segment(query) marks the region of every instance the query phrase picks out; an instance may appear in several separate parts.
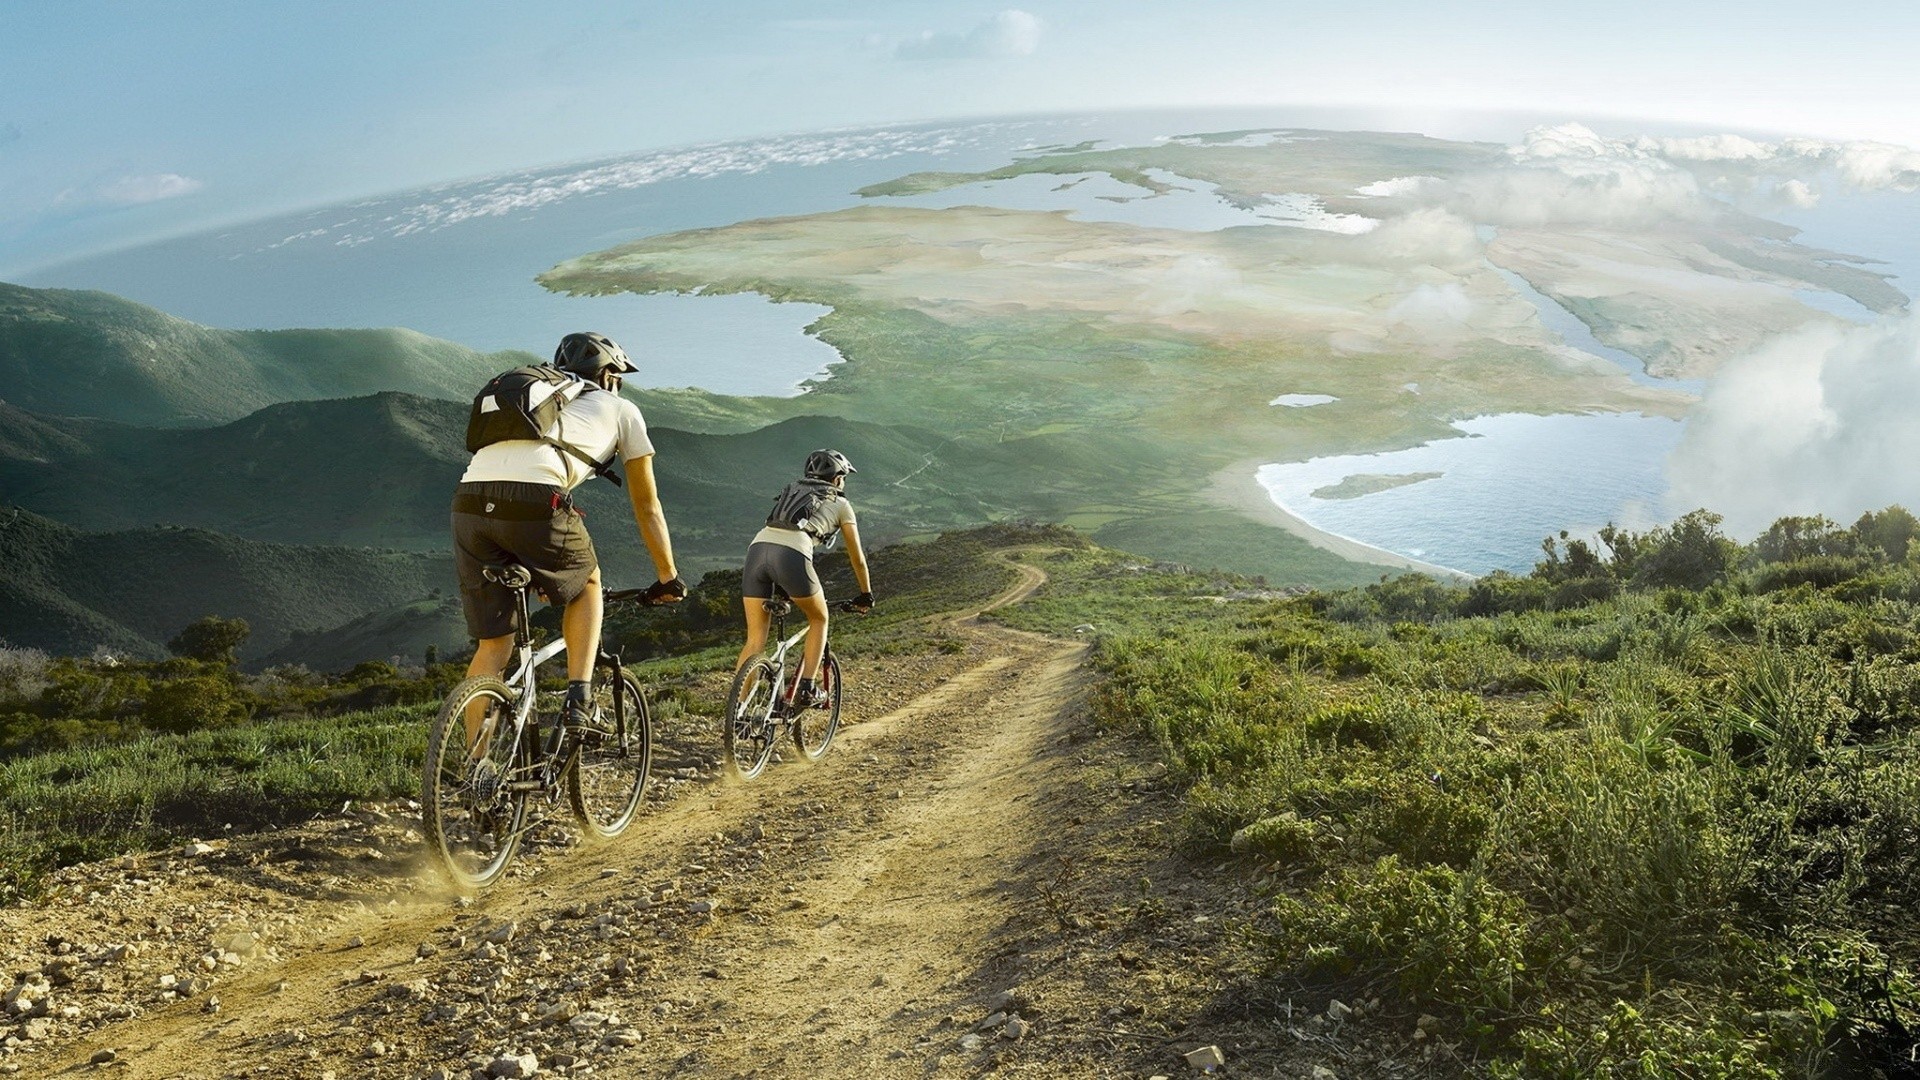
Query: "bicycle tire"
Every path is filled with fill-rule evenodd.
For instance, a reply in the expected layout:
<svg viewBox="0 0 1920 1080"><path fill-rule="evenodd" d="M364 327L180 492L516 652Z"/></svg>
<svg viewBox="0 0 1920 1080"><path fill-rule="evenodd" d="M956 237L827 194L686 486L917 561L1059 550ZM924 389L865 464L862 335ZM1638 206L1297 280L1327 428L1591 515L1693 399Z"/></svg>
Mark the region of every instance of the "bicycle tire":
<svg viewBox="0 0 1920 1080"><path fill-rule="evenodd" d="M770 663L759 660L750 663L736 673L722 716L723 757L728 771L740 780L749 780L759 775L771 759L778 729L772 715L778 674Z"/></svg>
<svg viewBox="0 0 1920 1080"><path fill-rule="evenodd" d="M792 738L797 748L807 761L816 761L826 752L837 730L841 707L841 673L837 660L829 649L824 656L817 685L821 698L821 706L804 710L791 721Z"/></svg>
<svg viewBox="0 0 1920 1080"><path fill-rule="evenodd" d="M619 688L609 686L610 680L601 681L594 692L603 727L573 732L569 738L571 748L565 772L569 800L575 819L590 836L605 839L619 835L632 821L643 800L651 762L651 720L645 696L634 674L623 670ZM625 736L622 740L615 729L615 692L622 696Z"/></svg>
<svg viewBox="0 0 1920 1080"><path fill-rule="evenodd" d="M514 692L501 679L476 675L457 684L444 701L429 736L422 780L422 828L430 853L455 886L475 891L495 882L511 862L519 844L526 813L526 794L508 790L514 730L511 720ZM483 722L487 744L479 758L471 755L466 741L465 716L469 705L487 699L490 724Z"/></svg>

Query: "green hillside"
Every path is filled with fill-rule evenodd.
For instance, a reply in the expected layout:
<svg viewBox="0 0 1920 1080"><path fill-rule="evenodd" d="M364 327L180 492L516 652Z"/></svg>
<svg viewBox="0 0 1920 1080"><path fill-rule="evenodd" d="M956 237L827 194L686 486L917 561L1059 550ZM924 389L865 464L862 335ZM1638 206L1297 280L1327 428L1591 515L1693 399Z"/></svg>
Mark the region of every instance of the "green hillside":
<svg viewBox="0 0 1920 1080"><path fill-rule="evenodd" d="M283 645L260 659L266 665L296 663L318 672L343 672L367 660L389 660L396 657L417 663L431 646L440 657L455 657L471 646L457 590L450 588L442 596L421 599L368 613L338 626L311 632L294 631Z"/></svg>
<svg viewBox="0 0 1920 1080"><path fill-rule="evenodd" d="M91 417L158 426L192 426L234 420L277 402L345 397L393 389L426 396L464 398L491 373L527 360L524 353L485 354L405 329L240 331L207 328L103 292L32 289L0 282L0 398L36 413Z"/></svg>
<svg viewBox="0 0 1920 1080"><path fill-rule="evenodd" d="M463 403L386 391L362 398L275 404L228 424L202 428L152 428L107 420L47 416L0 402L0 493L8 503L89 530L120 530L164 524L196 527L261 541L445 551L449 495L466 464ZM694 573L735 563L773 496L812 448L838 446L860 466L849 491L863 516L863 533L875 542L1000 518L1055 516L1084 503L1088 490L1125 491L1135 475L1122 455L1094 453L1078 442L1042 435L999 442L825 416L800 415L734 433L695 433L655 424L656 472L680 558ZM1234 553L1270 546L1290 580L1326 585L1370 581L1378 572L1315 550L1277 531L1218 514L1223 519L1203 528L1185 528L1127 515L1107 525L1114 537L1166 558L1232 564ZM626 584L647 568L624 492L595 481L577 492L614 581ZM685 394L645 394L642 410L676 415Z"/></svg>
<svg viewBox="0 0 1920 1080"><path fill-rule="evenodd" d="M162 527L91 534L18 509L0 512L0 635L8 644L83 655L102 645L147 656L163 655L165 642L193 620L210 613L245 619L253 629L242 658L255 660L283 646L293 632L326 630L411 598L454 590L451 556L348 548L267 544L197 529Z"/></svg>

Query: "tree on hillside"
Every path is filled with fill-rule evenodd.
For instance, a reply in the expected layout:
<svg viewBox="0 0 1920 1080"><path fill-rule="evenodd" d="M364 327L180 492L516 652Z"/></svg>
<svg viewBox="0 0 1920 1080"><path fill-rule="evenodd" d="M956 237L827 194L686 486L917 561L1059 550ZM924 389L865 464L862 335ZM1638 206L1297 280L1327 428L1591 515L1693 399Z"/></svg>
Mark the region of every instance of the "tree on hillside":
<svg viewBox="0 0 1920 1080"><path fill-rule="evenodd" d="M1640 588L1680 587L1702 589L1724 578L1743 555L1740 546L1720 532L1721 516L1702 508L1684 515L1669 526L1656 528L1643 535L1636 546L1632 584Z"/></svg>
<svg viewBox="0 0 1920 1080"><path fill-rule="evenodd" d="M1920 521L1902 506L1892 505L1880 511L1863 514L1852 527L1853 534L1861 544L1879 548L1890 561L1900 562L1905 560L1913 540L1920 535Z"/></svg>
<svg viewBox="0 0 1920 1080"><path fill-rule="evenodd" d="M1753 550L1755 558L1762 563L1782 563L1817 556L1843 556L1855 554L1856 535L1843 529L1835 522L1823 516L1790 516L1779 518L1754 541Z"/></svg>
<svg viewBox="0 0 1920 1080"><path fill-rule="evenodd" d="M209 614L189 625L166 644L175 655L204 662L232 665L236 663L238 650L250 633L250 626L244 619L236 618L229 619Z"/></svg>

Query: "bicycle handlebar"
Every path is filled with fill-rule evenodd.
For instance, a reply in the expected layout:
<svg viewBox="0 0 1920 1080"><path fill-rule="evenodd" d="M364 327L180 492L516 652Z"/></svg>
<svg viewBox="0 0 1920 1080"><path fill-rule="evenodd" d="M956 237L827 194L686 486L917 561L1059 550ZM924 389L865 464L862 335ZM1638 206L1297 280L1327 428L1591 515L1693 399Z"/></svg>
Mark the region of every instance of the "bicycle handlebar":
<svg viewBox="0 0 1920 1080"><path fill-rule="evenodd" d="M605 601L611 603L633 602L642 606L659 607L669 606L679 601L668 601L664 600L650 601L646 598L647 589L641 588L619 590L603 589L603 596Z"/></svg>

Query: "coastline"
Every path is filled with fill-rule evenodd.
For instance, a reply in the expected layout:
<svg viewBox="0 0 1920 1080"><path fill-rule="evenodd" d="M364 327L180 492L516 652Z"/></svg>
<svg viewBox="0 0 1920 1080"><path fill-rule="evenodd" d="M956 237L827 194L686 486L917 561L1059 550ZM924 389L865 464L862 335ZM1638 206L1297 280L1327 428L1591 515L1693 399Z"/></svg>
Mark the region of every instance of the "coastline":
<svg viewBox="0 0 1920 1080"><path fill-rule="evenodd" d="M1319 548L1353 561L1422 573L1444 580L1465 582L1473 580L1473 576L1464 572L1401 555L1348 537L1320 529L1282 508L1258 481L1257 470L1267 462L1257 459L1244 459L1212 474L1201 494L1207 501L1267 525L1283 529Z"/></svg>

